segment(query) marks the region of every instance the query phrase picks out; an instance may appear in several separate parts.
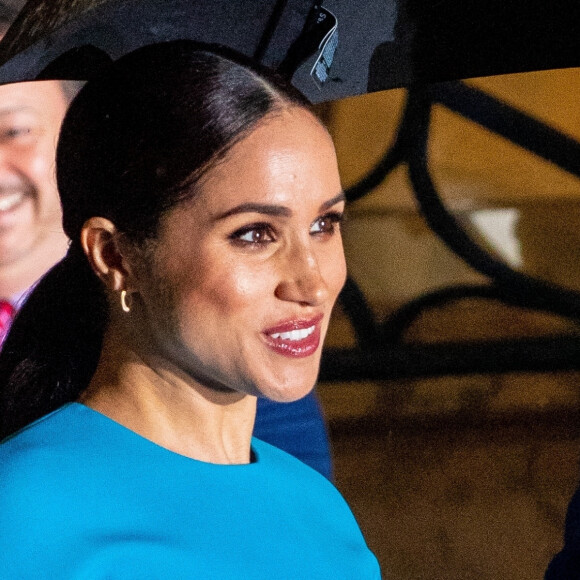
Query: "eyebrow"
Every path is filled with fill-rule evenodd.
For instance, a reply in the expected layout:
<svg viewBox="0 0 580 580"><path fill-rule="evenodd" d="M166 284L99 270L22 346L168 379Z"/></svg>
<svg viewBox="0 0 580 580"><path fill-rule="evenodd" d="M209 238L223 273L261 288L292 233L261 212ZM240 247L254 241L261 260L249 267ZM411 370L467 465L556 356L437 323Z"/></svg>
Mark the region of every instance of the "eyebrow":
<svg viewBox="0 0 580 580"><path fill-rule="evenodd" d="M19 105L13 106L0 106L0 115L7 115L15 113L23 112L37 112L34 108L28 105Z"/></svg>
<svg viewBox="0 0 580 580"><path fill-rule="evenodd" d="M341 191L341 192L329 200L323 203L321 206L319 211L324 211L341 202L346 201L346 196L344 191Z"/></svg>
<svg viewBox="0 0 580 580"><path fill-rule="evenodd" d="M291 209L285 206L270 204L265 204L249 202L241 204L230 209L223 213L216 216L215 221L221 220L231 216L243 213L258 213L275 217L291 217L292 213ZM341 191L340 193L322 204L319 209L320 212L327 210L338 203L346 200L345 192Z"/></svg>

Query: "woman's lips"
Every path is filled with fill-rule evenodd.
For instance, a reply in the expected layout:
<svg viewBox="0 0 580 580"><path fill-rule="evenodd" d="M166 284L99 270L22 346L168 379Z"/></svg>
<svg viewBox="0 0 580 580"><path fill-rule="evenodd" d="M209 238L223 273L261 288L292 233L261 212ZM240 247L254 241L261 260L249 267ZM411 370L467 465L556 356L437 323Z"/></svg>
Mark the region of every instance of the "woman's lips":
<svg viewBox="0 0 580 580"><path fill-rule="evenodd" d="M293 320L282 323L263 332L267 346L279 354L290 357L297 358L301 358L311 356L317 350L320 343L320 325L323 315L321 314L308 320Z"/></svg>

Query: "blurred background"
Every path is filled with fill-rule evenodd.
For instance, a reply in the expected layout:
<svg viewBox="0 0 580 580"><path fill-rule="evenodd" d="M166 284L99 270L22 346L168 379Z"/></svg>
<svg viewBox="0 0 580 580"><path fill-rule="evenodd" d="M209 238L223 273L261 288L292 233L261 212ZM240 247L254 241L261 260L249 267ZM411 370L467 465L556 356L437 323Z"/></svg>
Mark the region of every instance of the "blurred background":
<svg viewBox="0 0 580 580"><path fill-rule="evenodd" d="M337 485L351 504L370 545L381 562L385 577L397 579L522 579L541 578L552 555L560 549L566 506L577 484L580 447L580 373L574 370L523 372L449 374L444 376L379 380L321 381L319 389L331 428ZM580 291L580 180L555 165L438 104L432 110L427 155L430 174L446 206L475 241L516 270ZM459 284L487 284L488 279L465 264L431 232L417 208L406 165L400 165L374 190L349 206L343 232L350 275L359 286L379 323L407 302L427 292ZM478 298L466 298L428 309L410 323L403 337L404 344L496 340L579 333L574 319ZM334 102L318 108L335 140L345 189L356 183L374 166L393 142L403 113L407 90L397 89ZM488 77L464 82L567 136L580 141L579 69L566 69ZM355 333L348 317L338 308L327 344L330 348L355 348Z"/></svg>

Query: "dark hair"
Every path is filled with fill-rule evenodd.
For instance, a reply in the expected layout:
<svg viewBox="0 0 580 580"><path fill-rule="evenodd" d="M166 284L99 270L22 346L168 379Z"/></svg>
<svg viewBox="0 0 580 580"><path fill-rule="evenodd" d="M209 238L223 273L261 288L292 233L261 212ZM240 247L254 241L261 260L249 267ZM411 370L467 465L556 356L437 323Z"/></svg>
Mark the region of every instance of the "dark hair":
<svg viewBox="0 0 580 580"><path fill-rule="evenodd" d="M61 80L60 83L61 88L67 103L70 103L78 93L82 87L85 83L82 81L65 80Z"/></svg>
<svg viewBox="0 0 580 580"><path fill-rule="evenodd" d="M75 400L88 385L98 362L108 315L108 307L103 286L90 268L79 244L80 232L86 220L95 216L108 218L136 245L155 238L161 216L175 205L194 196L199 179L267 115L290 106L308 106L307 101L299 92L269 70L259 68L240 56L215 46L208 47L189 41L174 41L143 47L121 58L83 87L72 103L63 123L57 151L57 180L62 204L64 230L72 241L68 255L42 279L17 316L0 356L0 439L68 401Z"/></svg>
<svg viewBox="0 0 580 580"><path fill-rule="evenodd" d="M5 1L0 1L0 35L3 36L6 32L16 17L18 13L18 9Z"/></svg>

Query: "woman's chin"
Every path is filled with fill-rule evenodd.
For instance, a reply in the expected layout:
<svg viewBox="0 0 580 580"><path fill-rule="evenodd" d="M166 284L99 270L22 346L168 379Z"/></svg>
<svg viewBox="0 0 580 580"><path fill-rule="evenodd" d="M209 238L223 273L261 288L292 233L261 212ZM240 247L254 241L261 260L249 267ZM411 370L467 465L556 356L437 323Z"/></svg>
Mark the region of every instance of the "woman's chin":
<svg viewBox="0 0 580 580"><path fill-rule="evenodd" d="M284 403L290 403L301 399L309 394L314 389L315 381L306 383L303 379L300 383L294 384L286 384L282 386L278 385L261 388L259 396L275 402Z"/></svg>

